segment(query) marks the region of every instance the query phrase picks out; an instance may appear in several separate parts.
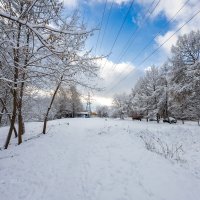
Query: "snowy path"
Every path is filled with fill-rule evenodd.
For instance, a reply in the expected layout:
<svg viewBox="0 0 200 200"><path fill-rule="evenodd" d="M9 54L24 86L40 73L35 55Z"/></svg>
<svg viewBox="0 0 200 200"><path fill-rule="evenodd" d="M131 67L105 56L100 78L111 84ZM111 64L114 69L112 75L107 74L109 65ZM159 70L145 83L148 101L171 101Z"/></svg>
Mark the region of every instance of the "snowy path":
<svg viewBox="0 0 200 200"><path fill-rule="evenodd" d="M139 137L137 137L137 133L148 128L148 130L155 130L154 125L159 131L164 124L157 125L138 122L95 119L66 119L58 121L53 121L49 123L51 127L48 134L27 142L17 147L12 147L6 151L0 151L0 200L7 200L23 199L32 200L56 200L60 199L67 200L198 200L200 195L200 180L199 175L195 176L191 169L186 166L169 161L161 156L146 150L143 143ZM29 123L28 129L40 130L40 124L36 123ZM163 128L176 132L182 127L174 126L169 126ZM197 154L193 154L196 166L192 168L198 168ZM192 133L196 139L200 139L195 133L197 127L193 127ZM187 126L184 130L188 130Z"/></svg>

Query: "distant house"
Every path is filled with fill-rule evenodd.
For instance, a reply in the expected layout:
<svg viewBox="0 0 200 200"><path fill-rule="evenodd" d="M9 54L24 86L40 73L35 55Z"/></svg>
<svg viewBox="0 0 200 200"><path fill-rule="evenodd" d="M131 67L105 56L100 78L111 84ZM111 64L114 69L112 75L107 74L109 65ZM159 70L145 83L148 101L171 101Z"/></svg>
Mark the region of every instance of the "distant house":
<svg viewBox="0 0 200 200"><path fill-rule="evenodd" d="M95 112L91 112L90 116L93 117L97 117L99 115Z"/></svg>
<svg viewBox="0 0 200 200"><path fill-rule="evenodd" d="M76 115L76 117L83 118L90 118L90 113L88 112L77 112Z"/></svg>
<svg viewBox="0 0 200 200"><path fill-rule="evenodd" d="M55 116L54 115L54 119L69 118L77 117L78 118L90 118L90 113L88 112L77 112L73 115L72 111L68 110L64 110L60 112L57 112Z"/></svg>

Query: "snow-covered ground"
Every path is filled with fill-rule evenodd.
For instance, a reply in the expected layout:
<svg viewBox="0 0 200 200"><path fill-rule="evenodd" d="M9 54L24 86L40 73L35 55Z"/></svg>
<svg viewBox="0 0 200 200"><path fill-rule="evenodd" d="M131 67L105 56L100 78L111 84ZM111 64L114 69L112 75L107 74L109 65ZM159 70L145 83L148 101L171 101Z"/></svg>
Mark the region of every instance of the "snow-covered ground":
<svg viewBox="0 0 200 200"><path fill-rule="evenodd" d="M188 123L184 125L179 123L174 125L152 122L145 122L127 120L101 119L63 119L49 122L47 135L41 135L42 123L26 123L26 142L19 146L15 146L16 140L13 139L9 149L0 151L0 200L66 200L200 200L200 127L195 123ZM164 146L168 145L169 149L181 146L181 152L176 156L166 159L162 153L155 153L158 149L147 150L141 136L147 140L153 136L155 140L155 147L160 148L156 141L158 138ZM0 129L0 145L2 148L7 132L7 127Z"/></svg>

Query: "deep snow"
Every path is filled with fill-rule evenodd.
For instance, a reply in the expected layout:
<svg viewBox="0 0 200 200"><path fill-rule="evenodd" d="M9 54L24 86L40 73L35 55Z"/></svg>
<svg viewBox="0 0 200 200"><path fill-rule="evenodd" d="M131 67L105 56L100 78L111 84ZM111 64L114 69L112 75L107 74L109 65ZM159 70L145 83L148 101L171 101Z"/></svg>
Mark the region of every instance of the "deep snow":
<svg viewBox="0 0 200 200"><path fill-rule="evenodd" d="M173 125L153 122L143 122L127 120L99 119L63 119L49 122L47 135L40 134L42 127L42 123L26 123L26 142L19 146L15 146L16 140L13 139L9 149L0 151L0 199L3 200L60 200L58 199L67 200L200 200L200 127L193 123ZM184 152L181 156L182 161L178 161L171 159L165 159L163 156L147 150L139 135L145 132L149 132L160 138L169 145L174 144L181 144ZM3 146L8 127L0 128L0 146Z"/></svg>

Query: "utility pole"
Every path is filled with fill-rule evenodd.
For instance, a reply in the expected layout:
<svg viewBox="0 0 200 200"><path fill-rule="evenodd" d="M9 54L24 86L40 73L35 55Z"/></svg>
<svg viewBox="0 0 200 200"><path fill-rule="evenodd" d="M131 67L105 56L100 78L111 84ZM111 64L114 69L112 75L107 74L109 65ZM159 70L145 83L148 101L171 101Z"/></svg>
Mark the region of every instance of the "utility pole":
<svg viewBox="0 0 200 200"><path fill-rule="evenodd" d="M88 91L87 103L86 107L86 111L89 113L89 118L91 114L91 100L90 93Z"/></svg>

